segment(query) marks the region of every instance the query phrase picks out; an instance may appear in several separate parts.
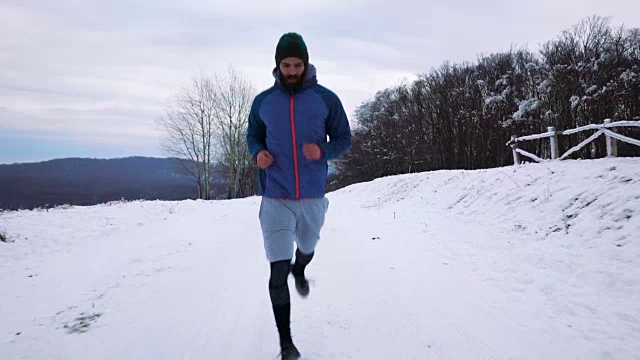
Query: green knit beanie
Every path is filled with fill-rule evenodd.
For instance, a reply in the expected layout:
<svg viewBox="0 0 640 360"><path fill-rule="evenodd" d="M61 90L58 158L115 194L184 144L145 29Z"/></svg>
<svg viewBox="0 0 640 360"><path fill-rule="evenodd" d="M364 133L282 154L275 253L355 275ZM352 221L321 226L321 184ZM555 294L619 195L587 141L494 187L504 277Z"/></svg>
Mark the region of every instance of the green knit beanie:
<svg viewBox="0 0 640 360"><path fill-rule="evenodd" d="M299 34L292 32L285 34L281 36L277 45L276 50L275 56L276 66L279 66L280 62L284 59L288 57L295 57L300 59L307 65L309 61L309 57L307 48L305 43L303 39Z"/></svg>

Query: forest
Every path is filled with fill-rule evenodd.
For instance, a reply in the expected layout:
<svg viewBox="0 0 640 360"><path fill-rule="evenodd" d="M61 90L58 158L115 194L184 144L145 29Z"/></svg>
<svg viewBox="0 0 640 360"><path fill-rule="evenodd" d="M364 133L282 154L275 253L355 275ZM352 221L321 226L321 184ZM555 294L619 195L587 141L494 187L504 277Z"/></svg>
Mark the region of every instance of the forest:
<svg viewBox="0 0 640 360"><path fill-rule="evenodd" d="M455 64L445 62L439 67L418 75L416 80L379 91L355 110L352 147L349 152L334 163L337 173L331 175L329 190L385 176L442 169L477 169L513 165L511 149L507 144L512 135L521 136L546 132L548 127L553 126L558 130L566 130L589 124L602 124L604 120L640 120L640 29L612 25L609 18L595 16L583 20L542 45L537 53L514 46L507 51L479 57L475 62ZM572 155L570 159L600 158L606 156L605 139L601 138ZM520 144L520 148L544 158L551 158L548 138ZM557 138L561 153L591 136L593 132L588 131ZM640 147L618 142L618 156L640 156ZM615 128L619 133L636 139L640 138L639 128Z"/></svg>

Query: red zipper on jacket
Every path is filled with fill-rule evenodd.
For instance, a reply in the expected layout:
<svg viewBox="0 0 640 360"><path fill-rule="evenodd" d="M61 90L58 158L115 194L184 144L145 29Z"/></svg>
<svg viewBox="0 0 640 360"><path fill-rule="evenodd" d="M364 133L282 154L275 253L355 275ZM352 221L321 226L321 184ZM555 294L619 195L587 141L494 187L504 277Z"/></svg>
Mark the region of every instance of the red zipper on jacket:
<svg viewBox="0 0 640 360"><path fill-rule="evenodd" d="M298 161L297 146L295 126L294 115L294 94L292 91L290 99L290 117L292 136L292 140L294 160L295 183L296 193L296 200L300 200L299 178L298 165Z"/></svg>

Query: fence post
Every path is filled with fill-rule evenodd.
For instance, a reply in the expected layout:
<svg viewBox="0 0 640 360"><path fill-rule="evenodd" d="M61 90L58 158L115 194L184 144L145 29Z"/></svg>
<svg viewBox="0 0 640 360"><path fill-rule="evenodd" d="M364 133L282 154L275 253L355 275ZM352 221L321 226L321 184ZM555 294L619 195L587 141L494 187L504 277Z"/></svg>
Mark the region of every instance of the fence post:
<svg viewBox="0 0 640 360"><path fill-rule="evenodd" d="M607 134L605 133L606 138L607 156L610 157L616 157L617 155L617 139L611 137ZM603 121L605 125L611 123L611 119L607 119ZM614 132L613 128L606 128L609 130Z"/></svg>
<svg viewBox="0 0 640 360"><path fill-rule="evenodd" d="M516 150L518 149L517 141L516 140L516 136L512 136L511 139L511 145L513 156L514 161L514 165L520 165L520 161L519 154Z"/></svg>
<svg viewBox="0 0 640 360"><path fill-rule="evenodd" d="M552 132L553 134L550 138L551 154L551 158L554 160L559 158L559 151L557 139L557 135L555 127L548 127L548 132Z"/></svg>

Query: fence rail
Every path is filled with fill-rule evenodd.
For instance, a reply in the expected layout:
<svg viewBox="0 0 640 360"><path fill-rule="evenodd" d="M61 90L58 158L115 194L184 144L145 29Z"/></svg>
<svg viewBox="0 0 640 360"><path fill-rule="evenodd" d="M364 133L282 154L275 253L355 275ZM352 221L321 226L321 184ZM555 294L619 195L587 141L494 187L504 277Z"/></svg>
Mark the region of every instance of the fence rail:
<svg viewBox="0 0 640 360"><path fill-rule="evenodd" d="M555 127L548 127L545 133L530 135L519 137L512 136L511 140L506 145L511 146L515 165L521 164L520 155L526 156L537 162L544 162L550 159L543 159L518 147L518 142L547 138L550 139L551 160L563 160L572 154L598 138L604 134L606 138L607 152L607 157L613 157L617 156L617 140L640 146L640 140L634 139L617 133L611 130L616 127L640 127L640 121L622 121L612 122L609 118L601 124L592 124L576 128L563 131L556 131ZM596 130L598 131L577 145L571 148L560 156L557 139L558 135L569 135L588 130Z"/></svg>

